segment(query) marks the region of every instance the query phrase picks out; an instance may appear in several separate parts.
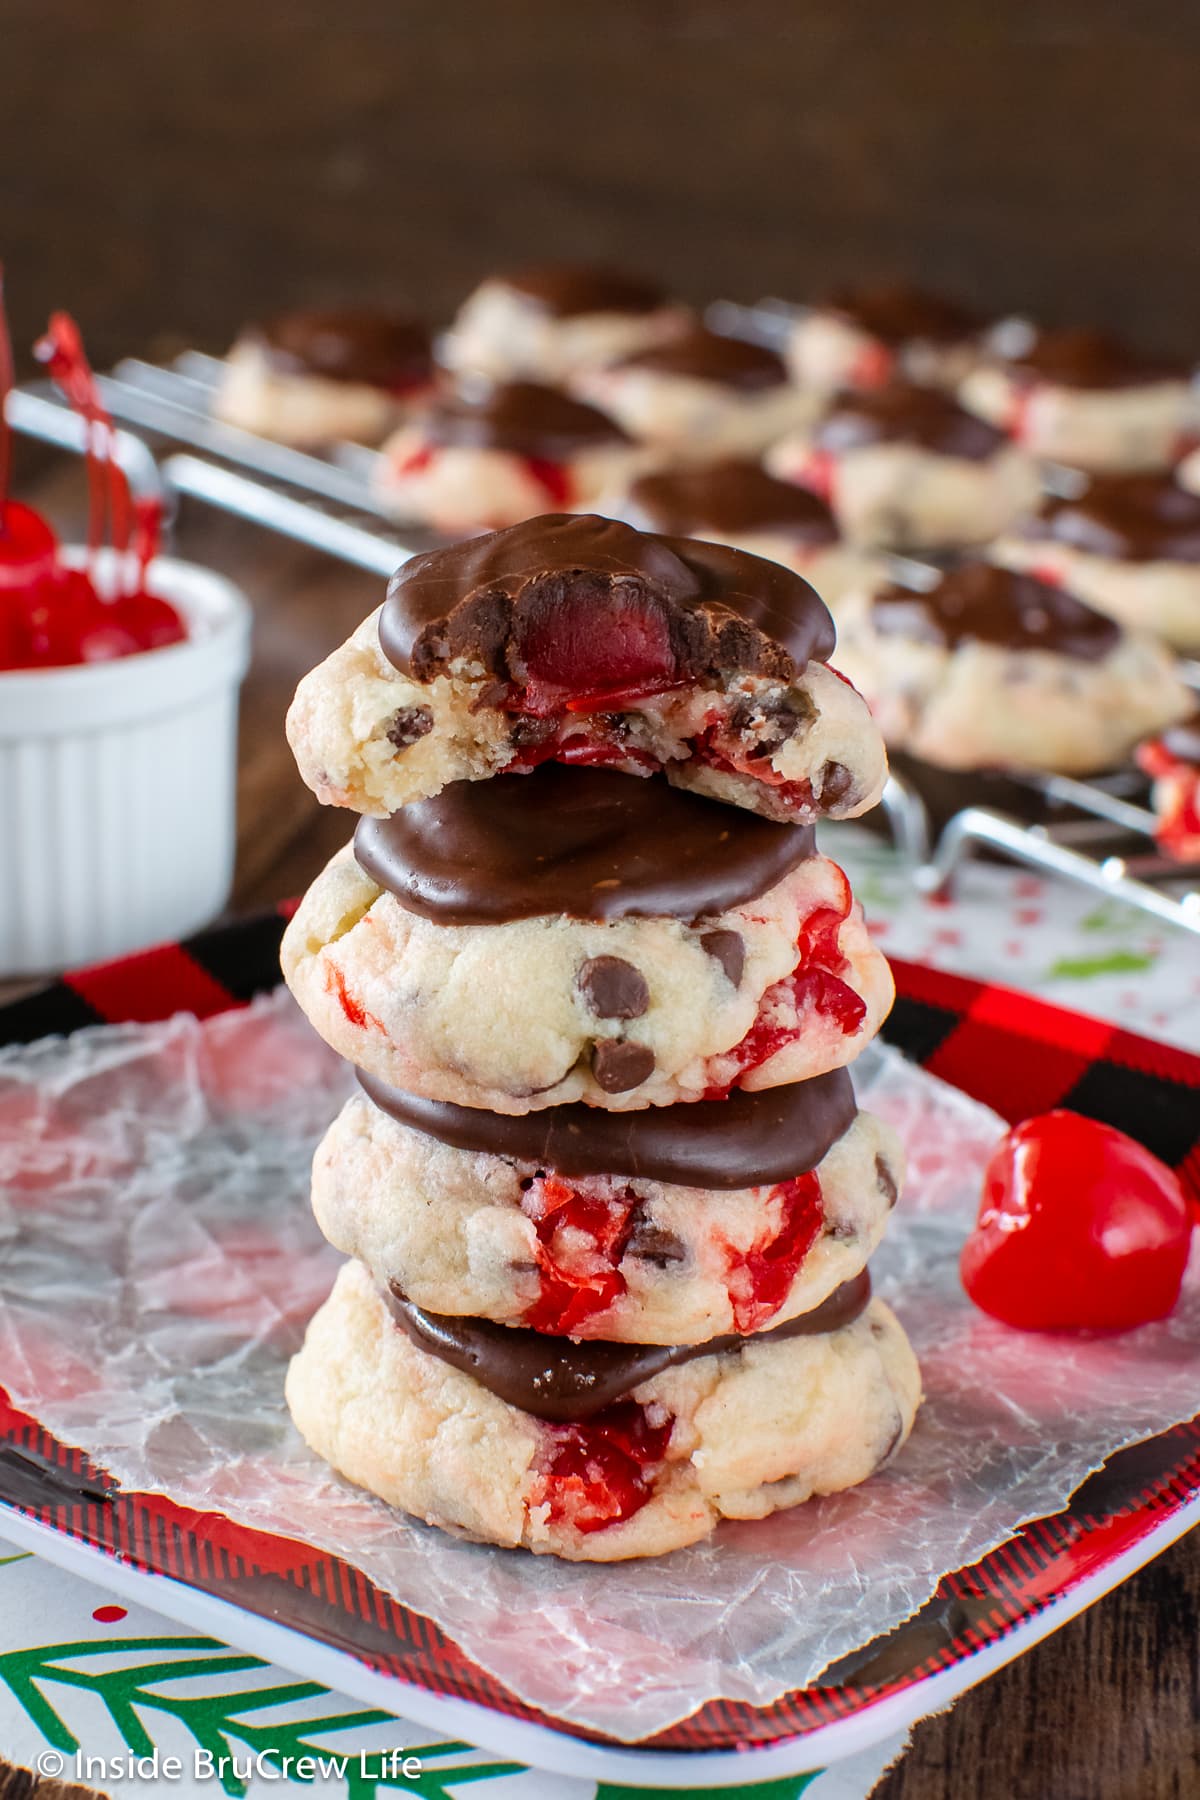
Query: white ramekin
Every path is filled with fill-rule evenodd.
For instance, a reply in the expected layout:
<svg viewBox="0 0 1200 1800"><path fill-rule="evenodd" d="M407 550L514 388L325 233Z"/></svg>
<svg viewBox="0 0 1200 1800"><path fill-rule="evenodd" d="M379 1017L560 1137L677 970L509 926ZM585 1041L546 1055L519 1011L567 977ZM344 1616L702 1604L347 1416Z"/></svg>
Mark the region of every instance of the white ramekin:
<svg viewBox="0 0 1200 1800"><path fill-rule="evenodd" d="M250 610L241 592L221 576L164 556L151 565L148 586L178 608L189 623L187 642L104 663L27 671L0 671L0 975L36 974L112 957L193 931L217 914L228 897L234 861L237 698L249 658ZM101 581L112 574L111 559L99 563Z"/></svg>

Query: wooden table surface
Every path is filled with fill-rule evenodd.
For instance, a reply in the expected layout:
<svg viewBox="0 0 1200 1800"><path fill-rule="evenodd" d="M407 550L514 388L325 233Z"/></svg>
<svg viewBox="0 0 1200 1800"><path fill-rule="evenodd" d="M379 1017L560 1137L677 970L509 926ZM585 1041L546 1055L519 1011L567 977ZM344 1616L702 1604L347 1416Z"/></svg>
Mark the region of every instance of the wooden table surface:
<svg viewBox="0 0 1200 1800"><path fill-rule="evenodd" d="M918 1726L908 1755L877 1791L878 1800L1198 1800L1200 1785L1200 1532L1192 1534L1103 1601L957 1703L949 1714ZM336 645L382 596L378 580L190 502L182 512L173 548L238 580L254 605L254 659L242 694L237 871L232 911L246 910L301 891L350 833L350 815L318 806L298 778L283 736L283 714L299 676ZM79 519L79 474L73 463L58 461L38 482L35 496L66 531ZM15 1772L0 1762L0 1800L26 1793ZM42 460L22 447L18 456L24 469Z"/></svg>

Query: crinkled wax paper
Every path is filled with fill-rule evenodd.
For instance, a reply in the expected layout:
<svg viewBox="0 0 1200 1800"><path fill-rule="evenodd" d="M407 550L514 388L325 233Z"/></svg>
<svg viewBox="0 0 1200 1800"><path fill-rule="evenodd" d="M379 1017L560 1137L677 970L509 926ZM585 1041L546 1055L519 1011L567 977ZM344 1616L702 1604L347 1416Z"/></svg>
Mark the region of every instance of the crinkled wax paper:
<svg viewBox="0 0 1200 1800"><path fill-rule="evenodd" d="M886 1244L872 1261L878 1291L896 1306L921 1359L927 1398L911 1441L893 1465L863 1487L756 1523L725 1524L709 1542L653 1562L591 1567L466 1544L404 1518L340 1482L304 1447L283 1409L283 1369L339 1263L319 1237L307 1206L307 1166L315 1141L348 1090L350 1078L282 994L200 1024L186 1016L151 1026L102 1027L0 1054L0 1379L16 1401L126 1484L313 1542L344 1557L438 1625L528 1702L592 1729L630 1740L661 1730L713 1696L766 1703L903 1619L928 1597L942 1573L977 1558L1028 1518L1054 1512L1112 1450L1192 1415L1200 1402L1200 1272L1194 1259L1184 1298L1170 1322L1097 1341L1018 1334L985 1318L964 1299L957 1277L957 1253L976 1206L980 1168L1001 1127L992 1114L881 1048L859 1063L859 1097L898 1125L909 1147L909 1179Z"/></svg>

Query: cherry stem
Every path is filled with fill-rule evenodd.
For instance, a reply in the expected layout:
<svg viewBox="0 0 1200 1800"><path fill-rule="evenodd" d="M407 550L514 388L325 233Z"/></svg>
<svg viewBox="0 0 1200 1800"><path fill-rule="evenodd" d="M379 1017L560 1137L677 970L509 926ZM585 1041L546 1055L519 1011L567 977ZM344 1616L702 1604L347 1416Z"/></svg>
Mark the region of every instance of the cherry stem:
<svg viewBox="0 0 1200 1800"><path fill-rule="evenodd" d="M87 428L85 443L89 493L88 564L95 588L95 557L110 530L116 560L115 598L127 594L127 563L135 511L127 479L115 457L116 435L112 420L100 399L95 378L87 358L76 321L64 312L52 313L46 334L35 347L35 354L42 361L74 410L82 417Z"/></svg>
<svg viewBox="0 0 1200 1800"><path fill-rule="evenodd" d="M0 535L6 531L11 467L11 429L7 415L7 400L14 384L14 368L11 339L8 326L4 292L4 268L0 263Z"/></svg>
<svg viewBox="0 0 1200 1800"><path fill-rule="evenodd" d="M157 495L145 495L137 498L133 503L135 524L134 529L134 545L138 574L137 593L147 592L147 573L149 565L157 553L162 532L163 516L163 503Z"/></svg>

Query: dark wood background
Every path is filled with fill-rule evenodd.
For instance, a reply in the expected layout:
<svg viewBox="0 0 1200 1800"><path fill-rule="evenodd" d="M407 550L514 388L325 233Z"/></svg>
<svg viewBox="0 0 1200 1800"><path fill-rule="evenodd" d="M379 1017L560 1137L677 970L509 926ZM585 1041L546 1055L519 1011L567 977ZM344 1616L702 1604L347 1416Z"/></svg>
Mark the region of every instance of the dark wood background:
<svg viewBox="0 0 1200 1800"><path fill-rule="evenodd" d="M76 309L98 361L169 335L220 348L247 313L294 301L363 293L444 314L481 272L514 259L602 255L643 267L697 299L715 293L808 295L837 279L898 273L951 288L988 307L1030 306L1049 320L1094 319L1173 349L1196 348L1200 291L1200 11L1191 0L919 0L902 8L875 0L338 0L247 0L0 0L0 253L9 260L16 333L26 342L54 305Z"/></svg>
<svg viewBox="0 0 1200 1800"><path fill-rule="evenodd" d="M549 256L607 257L655 272L688 295L812 294L836 279L897 274L949 287L987 307L1027 306L1049 320L1092 319L1181 352L1200 344L1200 7L1065 0L1005 7L958 0L906 7L788 0L493 0L288 0L287 6L238 1L0 0L0 254L7 262L17 345L26 346L55 305L78 313L96 361L187 341L220 349L246 315L277 304L364 295L445 315L475 278L495 264ZM1182 1543L1111 1598L916 1734L914 1750L880 1792L888 1800L1195 1800L1200 1793L1200 1544ZM375 603L377 583L193 507L183 517L178 549L233 573L256 604L256 657L243 702L237 905L298 892L347 833L346 816L318 810L295 776L281 732L294 682ZM20 465L65 529L79 506L78 473L22 448Z"/></svg>

